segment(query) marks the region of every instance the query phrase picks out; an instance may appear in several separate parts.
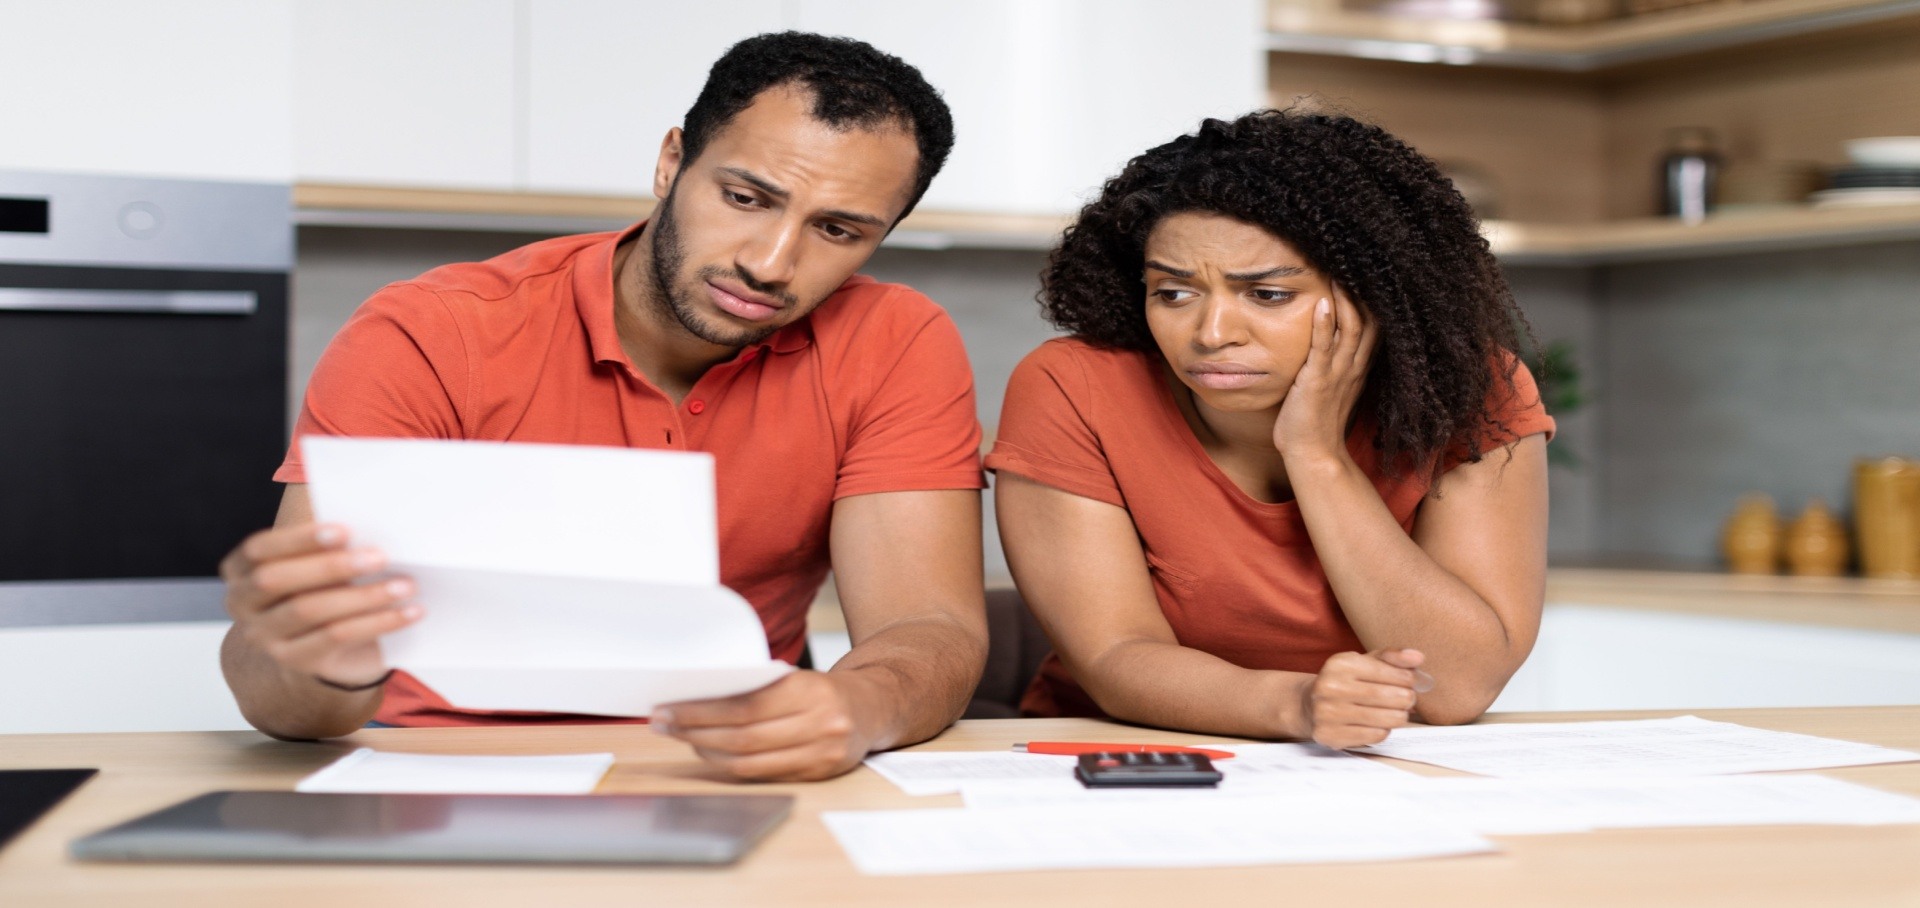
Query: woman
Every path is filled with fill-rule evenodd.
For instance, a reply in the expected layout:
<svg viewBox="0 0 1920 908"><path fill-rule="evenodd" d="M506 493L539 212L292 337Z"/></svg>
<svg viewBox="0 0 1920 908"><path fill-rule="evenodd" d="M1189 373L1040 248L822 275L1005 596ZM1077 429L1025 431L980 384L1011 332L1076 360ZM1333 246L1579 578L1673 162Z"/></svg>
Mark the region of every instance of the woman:
<svg viewBox="0 0 1920 908"><path fill-rule="evenodd" d="M1231 122L1216 121L1132 160L1079 215L1042 275L1044 315L1071 336L1041 345L1013 373L993 453L999 528L1017 584L1056 646L1022 705L1030 716L1099 715L1155 726L1250 737L1310 739L1337 748L1376 743L1410 720L1450 725L1483 713L1533 646L1543 597L1547 520L1546 443L1554 428L1515 353L1522 320L1469 208L1432 163L1384 131L1345 117L1264 110Z"/></svg>

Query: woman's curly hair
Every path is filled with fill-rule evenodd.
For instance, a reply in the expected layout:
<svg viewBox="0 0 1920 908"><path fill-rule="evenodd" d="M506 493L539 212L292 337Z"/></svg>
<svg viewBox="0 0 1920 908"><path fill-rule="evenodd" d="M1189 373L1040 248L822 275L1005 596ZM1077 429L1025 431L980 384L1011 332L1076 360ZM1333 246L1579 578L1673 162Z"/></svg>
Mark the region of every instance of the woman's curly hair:
<svg viewBox="0 0 1920 908"><path fill-rule="evenodd" d="M1393 471L1431 462L1449 448L1471 457L1500 426L1487 410L1499 363L1514 363L1524 322L1469 206L1435 164L1381 128L1341 115L1263 109L1229 122L1208 118L1197 131L1152 149L1130 161L1080 213L1048 260L1039 297L1044 316L1057 327L1099 345L1158 353L1145 317L1144 246L1159 220L1180 212L1215 212L1261 227L1290 244L1366 309L1378 323L1378 340L1360 409L1373 420L1383 464Z"/></svg>

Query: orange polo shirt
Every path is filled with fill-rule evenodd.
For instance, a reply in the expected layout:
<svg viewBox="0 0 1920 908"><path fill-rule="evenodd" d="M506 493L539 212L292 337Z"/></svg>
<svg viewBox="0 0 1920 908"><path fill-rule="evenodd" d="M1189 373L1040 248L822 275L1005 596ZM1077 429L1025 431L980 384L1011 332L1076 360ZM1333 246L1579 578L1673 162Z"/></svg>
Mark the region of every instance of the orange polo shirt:
<svg viewBox="0 0 1920 908"><path fill-rule="evenodd" d="M907 287L854 276L808 316L708 370L678 407L630 363L615 332L613 262L616 245L641 227L622 232L563 237L529 245L484 262L449 265L382 289L360 307L329 345L311 377L290 453L273 478L290 484L306 481L297 438L315 434L603 445L710 452L716 460L721 581L756 607L775 657L795 662L805 647L805 613L829 570L828 530L833 502L849 496L895 491L983 488L971 371L957 330L942 308ZM398 725L451 725L583 718L479 713L455 709L414 678L398 672L388 684L377 721Z"/></svg>
<svg viewBox="0 0 1920 908"><path fill-rule="evenodd" d="M1244 493L1208 456L1177 407L1164 361L1158 354L1100 348L1077 338L1049 340L1023 360L1010 379L996 440L985 466L1128 510L1141 540L1158 602L1179 643L1251 669L1317 673L1330 655L1364 649L1338 605L1296 502L1264 503ZM1382 471L1369 428L1356 426L1347 448L1404 530L1410 531L1431 481L1424 469L1391 479ZM1048 654L1021 707L1028 716L1103 716L1056 655ZM1530 372L1517 364L1513 393L1497 393L1489 408L1506 427L1489 448L1529 435L1554 432L1554 421L1544 412ZM1448 470L1463 459L1457 451L1442 464Z"/></svg>

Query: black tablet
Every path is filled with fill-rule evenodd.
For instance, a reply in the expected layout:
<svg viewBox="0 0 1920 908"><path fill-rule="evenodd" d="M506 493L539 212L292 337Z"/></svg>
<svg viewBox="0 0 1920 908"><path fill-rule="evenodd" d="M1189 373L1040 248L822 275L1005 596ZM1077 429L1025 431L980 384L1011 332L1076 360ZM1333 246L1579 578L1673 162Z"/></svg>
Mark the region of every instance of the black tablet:
<svg viewBox="0 0 1920 908"><path fill-rule="evenodd" d="M28 769L0 771L0 847L4 847L10 839L25 829L96 773L96 768L76 769Z"/></svg>
<svg viewBox="0 0 1920 908"><path fill-rule="evenodd" d="M792 797L772 795L477 795L301 793L281 791L225 791L206 794L74 841L71 853L82 860L409 863L727 864L738 860L790 813Z"/></svg>

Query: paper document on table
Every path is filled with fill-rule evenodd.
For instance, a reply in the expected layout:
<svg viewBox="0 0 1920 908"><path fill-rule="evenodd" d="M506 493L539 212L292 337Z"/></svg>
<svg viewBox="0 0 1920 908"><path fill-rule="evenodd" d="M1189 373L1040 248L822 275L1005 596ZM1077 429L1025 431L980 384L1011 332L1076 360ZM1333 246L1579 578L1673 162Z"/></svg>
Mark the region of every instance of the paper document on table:
<svg viewBox="0 0 1920 908"><path fill-rule="evenodd" d="M1319 777L1327 775L1391 778L1418 777L1406 770L1345 751L1308 743L1259 743L1255 744L1209 744L1204 746L1234 753L1234 759L1219 761L1214 765L1230 780L1240 782L1276 780L1292 782L1304 777Z"/></svg>
<svg viewBox="0 0 1920 908"><path fill-rule="evenodd" d="M362 747L298 782L296 792L458 794L590 794L615 761L611 753L524 756L442 755L379 752Z"/></svg>
<svg viewBox="0 0 1920 908"><path fill-rule="evenodd" d="M1020 753L1005 751L980 752L902 752L874 754L866 758L865 764L910 795L921 796L956 793L967 782L1021 780L1072 780L1077 758L1071 756Z"/></svg>
<svg viewBox="0 0 1920 908"><path fill-rule="evenodd" d="M1686 716L1668 719L1405 728L1394 730L1387 741L1365 748L1362 752L1431 764L1483 775L1502 777L1689 776L1822 768L1916 761L1920 754L1846 741L1772 731Z"/></svg>
<svg viewBox="0 0 1920 908"><path fill-rule="evenodd" d="M876 754L866 759L866 764L910 795L931 795L955 793L970 785L1003 783L1080 786L1073 773L1077 757L1000 751L978 752L903 752ZM1206 744L1198 746L1232 752L1235 758L1215 761L1213 767L1223 773L1223 787L1255 786L1269 781L1288 782L1308 777L1363 775L1418 778L1405 770L1344 752L1310 744Z"/></svg>
<svg viewBox="0 0 1920 908"><path fill-rule="evenodd" d="M1345 776L1297 776L1283 783L1265 780L1234 786L1229 779L1218 789L1139 788L1090 789L1073 782L1000 781L966 783L961 792L967 808L993 809L1135 804L1174 809L1202 809L1227 802L1252 808L1264 802L1274 816L1287 816L1294 801L1303 798L1392 799L1443 817L1483 835L1553 834L1617 828L1776 825L1875 825L1920 823L1920 800L1818 776L1786 775L1699 777L1672 779L1512 779L1419 777L1410 774L1400 778Z"/></svg>
<svg viewBox="0 0 1920 908"><path fill-rule="evenodd" d="M1508 779L1462 778L1430 779L1396 790L1396 796L1489 835L1568 832L1596 829L1768 825L1875 825L1920 823L1920 800L1814 775L1759 775L1669 779Z"/></svg>
<svg viewBox="0 0 1920 908"><path fill-rule="evenodd" d="M416 624L380 639L387 663L411 673L456 707L644 717L659 703L733 695L762 687L792 669L770 656L763 626L748 602L720 584L713 461L707 454L603 447L448 441L307 437L301 442L316 519L346 525L356 544L381 548L394 572L414 578L426 616Z"/></svg>
<svg viewBox="0 0 1920 908"><path fill-rule="evenodd" d="M929 874L1057 869L1141 867L1193 867L1392 860L1489 852L1497 849L1477 835L1428 813L1388 800L1296 798L1281 813L1268 803L1211 807L1187 803L1163 806L1139 801L1115 805L1016 807L1001 809L925 809L823 813L822 818L860 872L873 875Z"/></svg>

